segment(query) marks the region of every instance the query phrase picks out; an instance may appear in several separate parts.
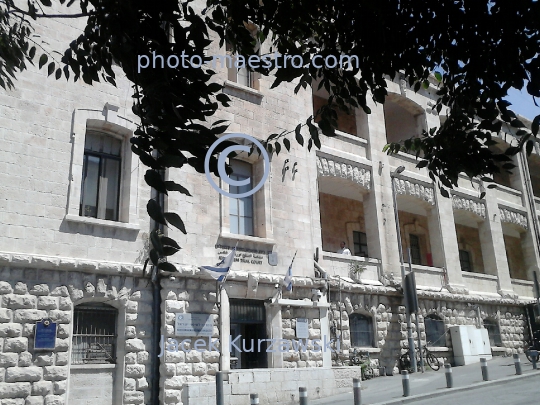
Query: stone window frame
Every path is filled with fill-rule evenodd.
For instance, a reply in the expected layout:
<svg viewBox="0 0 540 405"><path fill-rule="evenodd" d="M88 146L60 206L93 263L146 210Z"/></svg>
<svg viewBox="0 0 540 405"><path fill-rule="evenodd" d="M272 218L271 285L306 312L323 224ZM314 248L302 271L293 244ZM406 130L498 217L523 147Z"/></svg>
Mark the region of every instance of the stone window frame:
<svg viewBox="0 0 540 405"><path fill-rule="evenodd" d="M429 233L427 229L422 226L418 224L418 220L416 219L411 223L407 223L403 224L403 232L406 236L405 237L405 246L403 246L403 257L408 257L408 250L411 245L410 236L411 234L418 237L419 242L421 264L412 264L416 265L433 267L433 264L429 265L429 258L431 255L431 260L433 263L433 253L431 249L431 242Z"/></svg>
<svg viewBox="0 0 540 405"><path fill-rule="evenodd" d="M124 303L119 300L112 300L107 297L86 297L72 302L71 313L74 314L74 310L76 306L83 304L104 303L117 309L117 332L118 330L116 345L116 363L111 365L105 364L93 364L71 365L72 353L72 342L74 327L74 320L70 324L70 341L68 355L69 362L68 366L69 370L75 369L96 370L110 369L114 368L113 389L113 404L119 404L123 403L125 372L126 340L125 332L127 324L126 319L126 308ZM65 397L69 399L69 382Z"/></svg>
<svg viewBox="0 0 540 405"><path fill-rule="evenodd" d="M254 236L238 234L232 234L230 231L230 219L229 215L230 211L229 197L219 194L220 202L221 219L220 228L220 237L234 240L238 240L268 244L274 244L271 211L271 188L272 176L270 169L270 174L262 187L253 196L253 224ZM262 177L264 170L264 159L255 152L249 157L247 153L241 152L234 159L240 160L251 164L253 171L252 185L256 185ZM229 192L229 185L220 179L216 182L222 190ZM269 156L271 162L272 156Z"/></svg>
<svg viewBox="0 0 540 405"><path fill-rule="evenodd" d="M138 206L139 160L134 158L129 140L136 128L135 123L117 115L118 107L107 103L102 110L76 109L73 114L71 137L72 145L70 175L67 210L65 217L66 221L137 231L140 229L138 218ZM80 204L85 141L87 131L99 132L118 139L122 141L121 157L122 161L120 185L118 221L105 220L89 217L79 216L79 208Z"/></svg>

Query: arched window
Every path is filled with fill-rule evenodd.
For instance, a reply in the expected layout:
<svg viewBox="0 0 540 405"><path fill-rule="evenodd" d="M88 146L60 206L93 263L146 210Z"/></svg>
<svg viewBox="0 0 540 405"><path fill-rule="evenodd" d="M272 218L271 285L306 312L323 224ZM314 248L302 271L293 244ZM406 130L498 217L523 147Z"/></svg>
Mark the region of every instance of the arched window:
<svg viewBox="0 0 540 405"><path fill-rule="evenodd" d="M427 346L442 347L446 347L446 331L444 322L439 316L431 314L432 315L428 315L424 318L424 322L426 335Z"/></svg>
<svg viewBox="0 0 540 405"><path fill-rule="evenodd" d="M490 342L491 347L498 347L502 346L502 342L500 332L499 326L497 321L493 319L484 319L483 323L485 328L487 329L488 334Z"/></svg>
<svg viewBox="0 0 540 405"><path fill-rule="evenodd" d="M364 315L358 314L351 314L349 320L350 328L351 346L356 347L373 347L373 325L372 318Z"/></svg>
<svg viewBox="0 0 540 405"><path fill-rule="evenodd" d="M116 358L117 323L118 313L117 309L108 305L100 303L78 304L74 309L73 341L72 354L72 364L116 364Z"/></svg>

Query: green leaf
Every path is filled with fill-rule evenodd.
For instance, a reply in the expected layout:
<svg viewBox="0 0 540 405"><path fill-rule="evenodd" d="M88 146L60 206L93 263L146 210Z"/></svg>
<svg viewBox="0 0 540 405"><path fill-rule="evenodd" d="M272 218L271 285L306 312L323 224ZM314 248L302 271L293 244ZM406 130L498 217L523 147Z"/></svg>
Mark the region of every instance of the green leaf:
<svg viewBox="0 0 540 405"><path fill-rule="evenodd" d="M170 263L166 262L163 262L158 264L158 269L169 272L176 272L178 271L174 265Z"/></svg>
<svg viewBox="0 0 540 405"><path fill-rule="evenodd" d="M173 248L175 247L168 246L164 246L163 248L164 256L169 256L173 255L178 252L179 249Z"/></svg>
<svg viewBox="0 0 540 405"><path fill-rule="evenodd" d="M442 80L442 74L439 72L435 72L434 75L437 81L441 82Z"/></svg>
<svg viewBox="0 0 540 405"><path fill-rule="evenodd" d="M170 191L178 191L188 196L191 196L190 192L184 187L181 185L172 181L166 181L165 183L165 187Z"/></svg>
<svg viewBox="0 0 540 405"><path fill-rule="evenodd" d="M55 78L56 80L60 79L61 75L62 77L62 72L61 68L58 68L55 73Z"/></svg>
<svg viewBox="0 0 540 405"><path fill-rule="evenodd" d="M530 156L533 150L534 146L534 141L532 140L528 140L526 144L526 154Z"/></svg>
<svg viewBox="0 0 540 405"><path fill-rule="evenodd" d="M158 255L162 256L163 254L163 247L157 228L150 233L150 240L152 243L152 245L157 252ZM157 263L157 260L156 262L153 263Z"/></svg>
<svg viewBox="0 0 540 405"><path fill-rule="evenodd" d="M158 171L149 169L146 173L144 177L147 184L152 187L154 188L161 193L167 194L167 190L166 185Z"/></svg>
<svg viewBox="0 0 540 405"><path fill-rule="evenodd" d="M48 56L46 54L42 54L39 60L38 67L39 65L39 69L40 69L46 64L48 60Z"/></svg>
<svg viewBox="0 0 540 405"><path fill-rule="evenodd" d="M283 141L283 143L288 152L290 152L290 141L286 138L284 138Z"/></svg>
<svg viewBox="0 0 540 405"><path fill-rule="evenodd" d="M184 223L178 214L170 212L165 212L164 215L165 219L172 225L181 231L182 233L187 234Z"/></svg>
<svg viewBox="0 0 540 405"><path fill-rule="evenodd" d="M160 224L166 225L166 222L165 217L161 208L157 202L153 199L150 199L147 204L147 212L151 218L155 221Z"/></svg>
<svg viewBox="0 0 540 405"><path fill-rule="evenodd" d="M169 246L174 248L178 250L182 249L181 248L176 241L171 238L163 236L160 239L162 244L165 246Z"/></svg>
<svg viewBox="0 0 540 405"><path fill-rule="evenodd" d="M29 54L29 58L32 59L34 58L36 51L36 47L34 46L30 49Z"/></svg>
<svg viewBox="0 0 540 405"><path fill-rule="evenodd" d="M533 119L531 126L531 131L535 137L536 136L537 136L539 131L540 123L540 114Z"/></svg>
<svg viewBox="0 0 540 405"><path fill-rule="evenodd" d="M159 255L156 249L151 249L149 253L149 255L151 262L155 265L157 265L159 262Z"/></svg>
<svg viewBox="0 0 540 405"><path fill-rule="evenodd" d="M276 156L277 155L279 155L280 150L281 152L281 147L280 143L276 142L275 145Z"/></svg>
<svg viewBox="0 0 540 405"><path fill-rule="evenodd" d="M301 134L301 124L298 124L296 128L295 129L295 137L297 142L302 146L304 145L304 140Z"/></svg>

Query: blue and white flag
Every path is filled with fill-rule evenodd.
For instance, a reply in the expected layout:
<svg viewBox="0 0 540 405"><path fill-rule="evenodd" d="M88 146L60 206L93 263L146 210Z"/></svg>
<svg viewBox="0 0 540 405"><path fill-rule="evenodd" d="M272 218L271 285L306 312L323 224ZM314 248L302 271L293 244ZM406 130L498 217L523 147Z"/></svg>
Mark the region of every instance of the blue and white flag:
<svg viewBox="0 0 540 405"><path fill-rule="evenodd" d="M229 254L218 263L214 266L204 266L198 267L207 273L212 277L221 283L225 279L229 272L235 257L236 246Z"/></svg>
<svg viewBox="0 0 540 405"><path fill-rule="evenodd" d="M287 291L292 291L292 266L297 252L295 252L295 254L288 269L283 281L283 285L285 286Z"/></svg>

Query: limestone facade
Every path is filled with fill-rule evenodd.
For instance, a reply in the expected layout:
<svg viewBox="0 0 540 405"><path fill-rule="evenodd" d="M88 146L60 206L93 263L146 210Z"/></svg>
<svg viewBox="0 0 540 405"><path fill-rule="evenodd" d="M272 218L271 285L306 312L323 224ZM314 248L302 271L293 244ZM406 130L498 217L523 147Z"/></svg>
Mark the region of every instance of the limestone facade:
<svg viewBox="0 0 540 405"><path fill-rule="evenodd" d="M431 109L436 87L413 92L403 80L388 81L389 101L383 106L371 102L371 114L342 115L337 137L322 139L323 148L310 150L291 141L291 150L272 155L269 179L253 199L251 236L232 232L234 201L217 193L200 174L191 169L171 169L168 175L189 189L193 197L172 193L166 202L169 210L178 213L186 222L188 234L167 230L183 248L172 258L180 272L161 275L159 313L153 313L152 285L142 267L148 253L150 225L145 206L151 194L143 179L146 168L129 151L129 138L137 126L131 110L130 83L118 72L118 87L51 80L32 68L16 82L17 89L0 94L0 378L1 404L27 405L100 404L150 404L151 385L158 386L162 404L212 404L216 371L228 371L225 387L226 404L245 404L252 390L259 391L262 403L288 403L304 383L313 397L349 390L352 376L360 376L360 368L347 365L351 348L369 353L377 373L394 373L398 358L406 349L405 309L400 287L401 268L392 192L395 188L404 264L415 272L420 308L418 315L420 339L427 344L426 319L438 319L446 331L451 325L493 325L494 353L521 352L529 332L526 305L534 301L533 276L540 262L538 249L540 200L532 192L540 190L540 154L537 147L531 157L515 156L516 170L498 189L486 189L485 199L479 199L483 184L463 178L450 199L442 197L424 169L416 169L416 158L405 154L387 156L382 150L387 141L398 141L441 123ZM224 67L217 78L232 99L231 107L219 111L215 118L230 121L229 132L240 132L259 138L293 129L315 111L327 94L309 89L294 93L294 82L271 90L272 78L254 77L250 88L236 82ZM121 141L118 221L80 215L86 135L97 132ZM76 362L76 312L86 305L115 309L114 358L104 362ZM219 339L216 347L195 351L195 338L182 350L166 350L187 337L175 332L177 314L206 314L211 323L211 340ZM247 338L279 339L286 350L238 357L227 349L240 331ZM49 22L36 28L58 50L70 42L79 28L76 21ZM218 263L236 244L238 248L232 271L221 288L197 267ZM34 350L36 324L46 318L57 325L54 350ZM166 348L160 358L152 345L162 337L152 335L152 325L157 316ZM446 334L441 345L433 349L439 358L452 360L452 343ZM301 324L308 327L306 351L295 349ZM261 175L263 162L255 157L243 157L251 165L254 181ZM317 350L312 340L327 338L340 352ZM294 255L292 293L281 285ZM335 253L343 240L354 254L347 256ZM513 143L511 135L500 134L498 142ZM215 41L209 53L225 54ZM241 307L259 313L241 317ZM159 365L159 376L151 370L156 361ZM370 344L357 337L370 335ZM406 170L394 175L400 165Z"/></svg>

